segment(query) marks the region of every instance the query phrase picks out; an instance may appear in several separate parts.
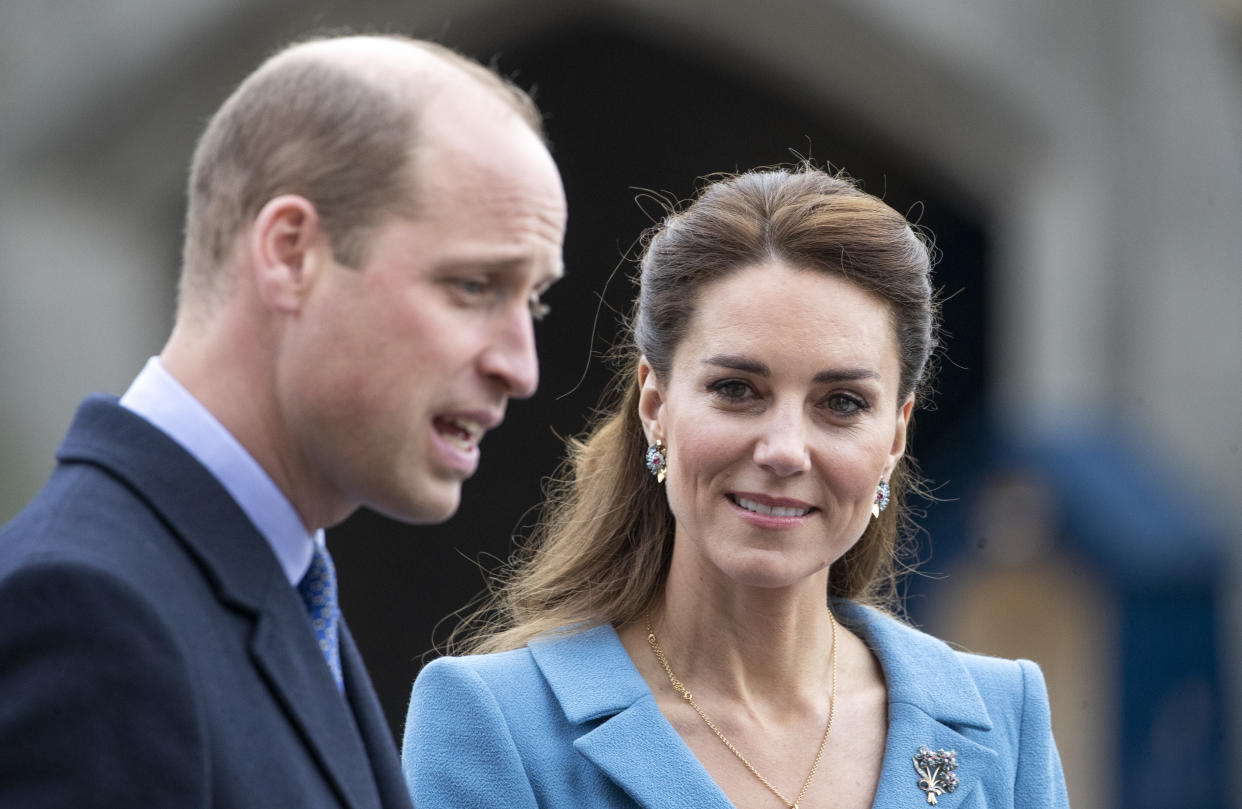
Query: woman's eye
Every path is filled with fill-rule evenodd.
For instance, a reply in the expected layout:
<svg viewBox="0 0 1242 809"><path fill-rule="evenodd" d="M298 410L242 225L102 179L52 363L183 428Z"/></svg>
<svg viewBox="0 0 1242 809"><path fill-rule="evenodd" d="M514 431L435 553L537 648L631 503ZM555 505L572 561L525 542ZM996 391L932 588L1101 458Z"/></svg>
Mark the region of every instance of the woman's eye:
<svg viewBox="0 0 1242 809"><path fill-rule="evenodd" d="M827 409L838 415L852 415L868 408L865 401L854 395L842 393L836 393L829 396L825 402Z"/></svg>
<svg viewBox="0 0 1242 809"><path fill-rule="evenodd" d="M749 397L751 390L750 386L746 383L739 380L724 380L708 386L711 392L729 401L741 401Z"/></svg>

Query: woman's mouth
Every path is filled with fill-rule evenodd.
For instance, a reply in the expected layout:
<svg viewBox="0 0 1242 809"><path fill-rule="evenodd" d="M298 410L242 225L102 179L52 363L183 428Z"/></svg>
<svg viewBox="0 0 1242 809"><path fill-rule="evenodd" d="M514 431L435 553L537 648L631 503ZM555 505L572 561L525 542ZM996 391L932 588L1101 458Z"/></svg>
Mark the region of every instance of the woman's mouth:
<svg viewBox="0 0 1242 809"><path fill-rule="evenodd" d="M813 506L773 505L766 504L738 495L729 494L729 499L737 506L749 512L765 516L783 518L804 516L813 510Z"/></svg>

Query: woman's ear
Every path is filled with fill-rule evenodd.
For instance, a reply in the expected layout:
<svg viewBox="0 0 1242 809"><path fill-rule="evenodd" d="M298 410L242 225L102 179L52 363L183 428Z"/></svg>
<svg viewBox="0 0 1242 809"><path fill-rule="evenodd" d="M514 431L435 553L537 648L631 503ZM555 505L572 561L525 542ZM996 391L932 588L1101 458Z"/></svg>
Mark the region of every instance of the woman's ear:
<svg viewBox="0 0 1242 809"><path fill-rule="evenodd" d="M914 404L914 395L911 394L897 412L894 438L890 451L890 457L884 475L885 480L889 479L899 460L904 454L906 447L908 431Z"/></svg>
<svg viewBox="0 0 1242 809"><path fill-rule="evenodd" d="M665 440L665 435L661 419L663 400L663 392L656 374L644 356L639 359L638 368L639 396L638 409L648 444L654 443L656 439Z"/></svg>

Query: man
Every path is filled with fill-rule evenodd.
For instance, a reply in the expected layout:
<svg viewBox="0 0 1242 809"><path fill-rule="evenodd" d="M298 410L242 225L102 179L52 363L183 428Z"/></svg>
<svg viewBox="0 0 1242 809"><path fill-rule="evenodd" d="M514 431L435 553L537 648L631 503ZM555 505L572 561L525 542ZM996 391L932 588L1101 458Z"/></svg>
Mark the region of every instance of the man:
<svg viewBox="0 0 1242 809"><path fill-rule="evenodd" d="M462 481L476 470L482 433L500 424L508 398L530 396L538 383L532 324L541 293L559 276L566 211L562 188L530 100L490 72L438 46L392 37L348 37L299 44L273 57L240 86L210 122L192 162L180 303L172 336L120 400L93 396L82 405L58 455L58 466L45 490L0 533L0 807L407 807L408 798L390 735L348 629L338 618L323 531L363 505L408 522L440 522L456 511Z"/></svg>

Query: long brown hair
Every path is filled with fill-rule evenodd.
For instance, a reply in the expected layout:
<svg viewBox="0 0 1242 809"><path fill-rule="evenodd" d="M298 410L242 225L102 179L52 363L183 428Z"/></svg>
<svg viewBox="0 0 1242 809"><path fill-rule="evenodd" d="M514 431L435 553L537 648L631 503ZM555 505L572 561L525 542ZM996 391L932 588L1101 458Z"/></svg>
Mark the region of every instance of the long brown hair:
<svg viewBox="0 0 1242 809"><path fill-rule="evenodd" d="M796 168L757 170L711 182L686 209L671 214L648 234L641 262L638 297L617 349L622 363L593 423L582 436L569 440L567 458L545 488L546 502L533 533L498 577L499 584L481 609L465 621L450 640L450 650L480 653L520 647L536 635L560 628L625 623L640 617L665 583L672 554L674 522L664 491L643 466L646 444L638 412L638 358L644 355L659 379L667 379L674 351L685 334L703 286L744 268L775 260L845 278L888 303L897 339L901 375L898 402L923 391L937 340L938 308L930 280L931 250L927 238L884 202L860 189L847 178L804 165ZM889 608L896 607L900 544L910 531L906 496L921 485L912 461L904 456L891 475L892 503L829 572L829 594Z"/></svg>

